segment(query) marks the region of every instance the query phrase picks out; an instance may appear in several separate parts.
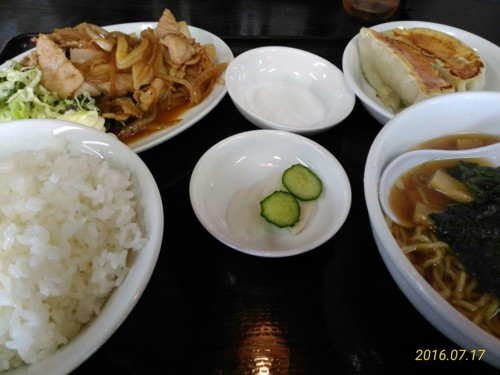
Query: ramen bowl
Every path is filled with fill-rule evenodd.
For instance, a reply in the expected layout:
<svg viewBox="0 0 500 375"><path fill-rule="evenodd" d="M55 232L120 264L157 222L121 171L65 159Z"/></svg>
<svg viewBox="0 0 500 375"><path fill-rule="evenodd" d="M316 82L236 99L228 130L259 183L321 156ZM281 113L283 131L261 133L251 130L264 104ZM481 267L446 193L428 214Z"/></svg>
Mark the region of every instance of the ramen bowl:
<svg viewBox="0 0 500 375"><path fill-rule="evenodd" d="M61 121L40 119L11 121L0 124L0 137L4 140L0 154L0 174L8 173L15 188L11 193L2 183L2 200L6 195L17 208L2 202L2 259L17 260L8 268L4 263L0 270L2 281L2 325L10 328L2 330L2 340L10 342L10 349L15 348L30 363L3 374L68 374L98 350L126 319L140 298L149 281L157 261L163 238L163 208L159 190L149 169L134 151L114 136L87 126ZM6 323L11 297L16 303L12 318ZM18 235L11 231L10 238L5 230L6 225L10 228L17 227ZM77 326L75 315L84 323L80 330L70 329ZM19 211L31 219L27 222L14 214ZM16 318L19 305L26 320ZM25 206L14 203L28 197ZM76 312L69 306L84 307ZM12 353L2 347L2 355ZM7 362L2 356L2 367ZM33 340L34 346L25 345ZM63 335L68 341L60 341ZM11 286L5 289L6 281Z"/></svg>
<svg viewBox="0 0 500 375"><path fill-rule="evenodd" d="M306 51L290 47L270 46L253 49L240 54L230 63L226 71L225 78L228 93L234 104L243 116L259 128L281 130L305 135L323 132L343 121L352 112L355 102L355 95L347 83L341 70L325 59Z"/></svg>
<svg viewBox="0 0 500 375"><path fill-rule="evenodd" d="M376 137L368 153L364 177L364 191L371 227L376 244L383 260L393 278L399 287L416 309L436 328L459 346L470 351L479 349L484 350L483 360L496 367L500 367L500 340L478 326L457 310L434 290L416 269L402 251L390 231L380 204L378 188L381 174L387 164L399 155L422 143L436 138L463 133L477 133L500 136L500 129L497 125L500 121L500 92L475 92L473 93L455 93L429 99L410 107L396 116L383 127Z"/></svg>

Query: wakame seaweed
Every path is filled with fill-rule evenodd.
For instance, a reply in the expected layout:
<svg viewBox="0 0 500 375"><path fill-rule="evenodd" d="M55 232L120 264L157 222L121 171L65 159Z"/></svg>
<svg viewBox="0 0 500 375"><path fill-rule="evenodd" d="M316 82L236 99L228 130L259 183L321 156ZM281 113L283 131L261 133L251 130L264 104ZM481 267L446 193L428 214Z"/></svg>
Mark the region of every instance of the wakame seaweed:
<svg viewBox="0 0 500 375"><path fill-rule="evenodd" d="M463 161L461 161L457 166L447 169L447 173L448 173L455 178L463 182L471 191L477 200L484 196L494 194L496 190L500 189L500 168L496 168ZM497 193L497 199L500 195Z"/></svg>
<svg viewBox="0 0 500 375"><path fill-rule="evenodd" d="M500 298L500 168L487 167L473 163L461 161L457 166L446 170L449 174L466 184L476 198L473 202L466 204L454 204L449 206L441 212L429 215L434 223L436 235L441 240L449 244L452 250L460 259L467 269L479 282L480 288Z"/></svg>

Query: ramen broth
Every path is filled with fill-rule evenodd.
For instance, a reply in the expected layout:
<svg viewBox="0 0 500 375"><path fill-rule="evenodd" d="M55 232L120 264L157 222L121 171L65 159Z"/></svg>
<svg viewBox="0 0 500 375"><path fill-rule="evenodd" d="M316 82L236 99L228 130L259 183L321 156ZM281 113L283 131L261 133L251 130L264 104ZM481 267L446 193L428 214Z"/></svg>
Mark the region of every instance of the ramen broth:
<svg viewBox="0 0 500 375"><path fill-rule="evenodd" d="M427 186L428 183L437 170L452 167L458 164L459 159L448 159L444 160L438 160L425 163L416 167L399 178L396 184L392 187L389 197L389 203L395 214L405 223L412 223L415 207L418 202L424 203L432 209L438 211L442 209L452 202L450 198ZM469 159L472 162L479 162L479 158Z"/></svg>
<svg viewBox="0 0 500 375"><path fill-rule="evenodd" d="M434 210L439 211L454 201L442 194L426 186L436 170L449 168L458 164L460 160L465 160L483 165L490 165L489 161L479 158L473 158L465 159L461 159L448 159L431 161L420 165L414 168L403 175L391 189L389 197L389 203L394 213L404 222L409 223L413 222L413 213L417 202L422 202ZM489 145L495 143L500 142L500 137L495 136L471 133L442 137L428 141L419 145L414 149L428 149L459 150L475 148Z"/></svg>
<svg viewBox="0 0 500 375"><path fill-rule="evenodd" d="M464 266L448 246L438 240L429 225L414 223L414 228L407 228L388 221L391 232L407 257L419 272L439 294L462 313L485 330L500 338L500 301L495 297L481 292L476 280L468 275ZM442 210L452 201L443 195L426 187L426 183L435 170L442 168L447 168L457 164L460 159L428 162L406 174L397 182L398 188L393 188L390 201L391 207L402 218L412 221L413 212L416 202L425 200L425 204L429 206L434 210ZM487 135L473 134L460 134L452 136L437 138L419 145L416 149L428 148L453 150L473 148L500 142L500 137ZM484 160L476 159L467 161L489 164Z"/></svg>
<svg viewBox="0 0 500 375"><path fill-rule="evenodd" d="M500 142L500 136L496 136L492 135L475 133L464 133L440 137L439 137L426 141L415 147L415 149L431 149L454 150L460 150L476 148Z"/></svg>

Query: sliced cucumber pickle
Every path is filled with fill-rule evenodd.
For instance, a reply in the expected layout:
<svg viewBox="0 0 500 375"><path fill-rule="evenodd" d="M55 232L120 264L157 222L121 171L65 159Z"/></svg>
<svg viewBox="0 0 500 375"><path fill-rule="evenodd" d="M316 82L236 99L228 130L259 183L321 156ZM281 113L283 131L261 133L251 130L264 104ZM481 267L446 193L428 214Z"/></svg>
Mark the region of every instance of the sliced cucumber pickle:
<svg viewBox="0 0 500 375"><path fill-rule="evenodd" d="M265 218L269 222L281 228L286 227L290 227L299 221L301 208L295 196L288 192L282 191L275 191L260 202L261 208L261 216Z"/></svg>
<svg viewBox="0 0 500 375"><path fill-rule="evenodd" d="M308 201L316 199L319 197L323 190L323 185L321 179L309 168L301 164L295 164L290 167L283 173L282 182L288 191L302 201Z"/></svg>

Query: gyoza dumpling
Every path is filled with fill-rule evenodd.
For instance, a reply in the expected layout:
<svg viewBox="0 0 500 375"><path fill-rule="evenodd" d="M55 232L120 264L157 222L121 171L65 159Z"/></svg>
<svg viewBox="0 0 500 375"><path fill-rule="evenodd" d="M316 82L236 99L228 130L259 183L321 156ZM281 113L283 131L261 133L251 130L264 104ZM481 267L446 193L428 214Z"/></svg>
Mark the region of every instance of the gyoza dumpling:
<svg viewBox="0 0 500 375"><path fill-rule="evenodd" d="M424 53L433 56L436 62L435 68L442 74L443 78L454 85L456 91L470 91L479 90L484 86L485 78L485 66L479 54L473 49L461 41L451 35L428 28L413 28L409 29L399 28L391 30L391 36L410 43Z"/></svg>
<svg viewBox="0 0 500 375"><path fill-rule="evenodd" d="M484 86L485 66L477 52L453 36L427 28L413 28L409 29L397 28L383 32L378 32L369 28L361 28L358 43L358 47L362 71L368 81L375 89L381 101L395 113L405 107L429 97L449 92L479 90Z"/></svg>
<svg viewBox="0 0 500 375"><path fill-rule="evenodd" d="M429 97L455 91L454 86L441 77L439 72L434 67L435 61L433 57L424 55L417 49L399 40L392 38L386 34L369 28L361 28L358 40L358 46L361 68L366 79L375 89L380 100L395 113L405 107Z"/></svg>

